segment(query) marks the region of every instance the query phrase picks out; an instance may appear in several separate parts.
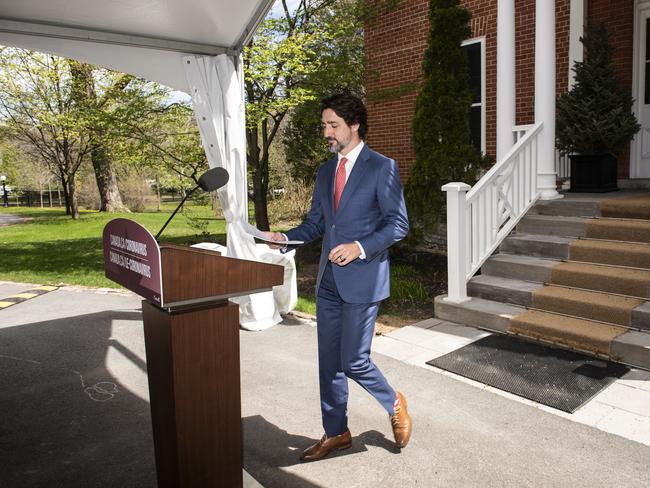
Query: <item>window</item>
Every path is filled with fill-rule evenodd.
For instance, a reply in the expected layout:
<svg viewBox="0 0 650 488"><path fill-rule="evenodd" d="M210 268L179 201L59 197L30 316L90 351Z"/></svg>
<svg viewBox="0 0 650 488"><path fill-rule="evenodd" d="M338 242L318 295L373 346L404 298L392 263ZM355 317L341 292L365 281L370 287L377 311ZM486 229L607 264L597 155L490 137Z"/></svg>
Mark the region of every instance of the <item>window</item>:
<svg viewBox="0 0 650 488"><path fill-rule="evenodd" d="M470 141L483 153L485 152L484 107L484 82L483 39L477 40L470 40L463 42L462 47L468 58L469 80L469 85L472 92L472 103L470 111Z"/></svg>

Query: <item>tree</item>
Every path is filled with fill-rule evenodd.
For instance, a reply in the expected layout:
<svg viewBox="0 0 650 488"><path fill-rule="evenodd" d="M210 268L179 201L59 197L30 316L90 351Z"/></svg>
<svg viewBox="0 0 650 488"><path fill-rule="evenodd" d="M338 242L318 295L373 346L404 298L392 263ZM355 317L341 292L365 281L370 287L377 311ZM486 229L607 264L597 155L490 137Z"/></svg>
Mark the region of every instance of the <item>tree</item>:
<svg viewBox="0 0 650 488"><path fill-rule="evenodd" d="M75 176L83 160L88 160L92 165L100 197L100 211L122 211L126 209L118 188L119 164L124 160L133 160L135 156L124 153L125 148L138 152L141 148L123 141L137 138L142 143L165 145L156 134L160 133L161 114L173 112L173 105L168 102L169 90L159 85L125 74L80 62L17 49L4 48L0 60L3 71L0 75L0 87L2 112L13 135L32 153L38 156L62 182L68 213L75 218L78 214L75 189Z"/></svg>
<svg viewBox="0 0 650 488"><path fill-rule="evenodd" d="M80 122L83 118L73 100L70 77L65 60L54 56L14 48L3 48L0 53L0 114L5 120L10 133L25 146L33 156L40 158L60 180L66 204L66 213L76 219L79 215L76 193L75 176L82 162L92 148Z"/></svg>
<svg viewBox="0 0 650 488"><path fill-rule="evenodd" d="M291 12L286 1L282 0L283 14L280 18L266 18L250 45L245 48L244 55L245 90L247 105L247 161L252 174L256 225L261 229L268 230L267 198L269 189L269 149L276 136L285 117L290 110L304 102L316 98L314 93L307 83L308 77L318 71L320 64L319 49L330 41L328 33L312 21L318 11L329 6L333 0L301 0L296 10Z"/></svg>
<svg viewBox="0 0 650 488"><path fill-rule="evenodd" d="M469 116L471 100L467 59L460 43L470 35L469 25L470 13L464 8L459 6L458 0L429 0L430 29L422 66L423 72L423 83L416 101L413 122L413 143L417 160L411 169L411 175L404 191L411 221L412 238L420 239L428 233L435 232L444 198L441 186L452 181L466 181L472 184L482 163L481 154L470 141Z"/></svg>
<svg viewBox="0 0 650 488"><path fill-rule="evenodd" d="M126 209L118 188L117 170L118 164L121 160L114 149L119 146L122 140L132 138L134 133L143 134L142 128L155 128L159 122L159 114L168 111L169 90L162 86L130 75L72 60L69 61L73 89L72 95L81 118L80 122L87 132L91 146L90 156L100 196L100 211L121 211ZM130 155L122 154L128 159Z"/></svg>
<svg viewBox="0 0 650 488"><path fill-rule="evenodd" d="M330 3L326 8L319 9L314 15L312 22L325 32L329 41L318 47L319 66L317 70L305 77L304 84L312 90L313 97L297 105L291 112L283 137L287 159L291 167L291 176L307 184L312 184L319 165L331 155L323 138L321 126L320 100L333 93L346 91L363 98L365 94L364 80L365 72L364 67L363 10L363 2L352 0L344 0Z"/></svg>
<svg viewBox="0 0 650 488"><path fill-rule="evenodd" d="M187 187L196 185L201 174L208 169L207 157L203 149L200 136L193 113L192 107L185 103L161 104L156 110L151 110L146 117L122 125L123 133L114 149L130 167L147 168L159 184L156 186L177 187L182 194Z"/></svg>
<svg viewBox="0 0 650 488"><path fill-rule="evenodd" d="M633 99L629 91L621 88L617 79L612 56L614 49L609 40L610 34L603 24L589 26L582 40L585 50L584 62L575 62L575 83L573 89L559 97L557 105L556 135L558 147L568 152L576 152L584 154L618 153L641 128L632 112Z"/></svg>
<svg viewBox="0 0 650 488"><path fill-rule="evenodd" d="M10 130L5 126L0 126L0 175L4 175L7 179L7 184L16 187L20 187L22 183L22 176L20 170L20 165L21 161L24 157L19 148L12 139Z"/></svg>
<svg viewBox="0 0 650 488"><path fill-rule="evenodd" d="M133 78L132 76L120 73L115 76L111 76L111 81L102 94L98 96L92 65L74 60L68 60L72 86L71 95L89 139L90 149L90 156L100 197L100 204L99 211L113 212L126 210L119 191L114 163L109 150L107 135L106 118L101 116L118 94L123 91Z"/></svg>

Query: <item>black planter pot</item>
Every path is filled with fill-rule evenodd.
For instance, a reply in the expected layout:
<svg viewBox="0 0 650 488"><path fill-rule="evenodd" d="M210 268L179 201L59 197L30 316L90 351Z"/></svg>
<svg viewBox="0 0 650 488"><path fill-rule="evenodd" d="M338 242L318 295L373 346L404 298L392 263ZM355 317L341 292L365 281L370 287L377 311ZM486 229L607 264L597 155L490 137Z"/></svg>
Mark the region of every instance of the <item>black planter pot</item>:
<svg viewBox="0 0 650 488"><path fill-rule="evenodd" d="M617 183L617 158L611 154L600 154L596 155L570 155L571 166L570 189L571 192L585 192L594 193L609 192L618 190Z"/></svg>

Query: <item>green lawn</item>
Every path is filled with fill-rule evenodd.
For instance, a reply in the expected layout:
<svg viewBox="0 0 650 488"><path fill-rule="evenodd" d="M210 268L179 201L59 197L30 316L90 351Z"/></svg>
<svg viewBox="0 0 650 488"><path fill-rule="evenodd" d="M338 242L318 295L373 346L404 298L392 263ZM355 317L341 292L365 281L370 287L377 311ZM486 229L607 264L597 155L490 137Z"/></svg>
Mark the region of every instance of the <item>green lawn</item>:
<svg viewBox="0 0 650 488"><path fill-rule="evenodd" d="M29 218L28 223L0 227L0 280L44 284L62 284L120 288L120 286L104 277L103 262L102 232L106 222L119 217L128 218L138 222L155 235L176 206L170 203L160 212L106 214L93 211L82 211L80 219L74 221L60 209L47 209L20 207L0 208L0 212L18 214ZM189 244L204 241L225 243L225 220L214 217L209 207L190 206L188 212L177 214L161 236L161 240L181 244ZM200 223L207 224L208 238L201 235Z"/></svg>
<svg viewBox="0 0 650 488"><path fill-rule="evenodd" d="M82 211L80 220L72 220L63 210L20 207L0 208L0 213L14 213L28 218L27 223L0 227L0 280L39 284L59 284L120 288L120 286L104 277L103 262L102 232L106 222L119 217L128 218L138 222L155 235L175 208L175 204L169 203L159 212L105 214L94 211ZM395 249L392 253L391 280L391 298L382 303L382 313L403 317L427 317L433 314L432 297L445 291L446 273L444 256L431 256L414 254L410 251ZM225 221L214 216L209 206L190 205L185 212L177 214L162 235L162 241L185 245L208 241L226 244ZM314 286L321 243L316 242L300 248L296 256L299 276L311 276L311 281L299 288L298 311L315 314Z"/></svg>

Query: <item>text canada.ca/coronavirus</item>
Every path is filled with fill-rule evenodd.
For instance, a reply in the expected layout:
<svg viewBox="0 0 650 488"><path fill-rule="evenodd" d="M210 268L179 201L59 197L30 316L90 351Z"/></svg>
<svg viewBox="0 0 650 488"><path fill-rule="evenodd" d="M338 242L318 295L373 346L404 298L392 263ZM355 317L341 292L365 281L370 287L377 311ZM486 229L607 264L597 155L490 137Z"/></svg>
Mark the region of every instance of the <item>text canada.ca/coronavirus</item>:
<svg viewBox="0 0 650 488"><path fill-rule="evenodd" d="M120 249L142 256L147 257L147 244L139 242L124 238L123 236L117 236L110 233L110 242L111 246Z"/></svg>

